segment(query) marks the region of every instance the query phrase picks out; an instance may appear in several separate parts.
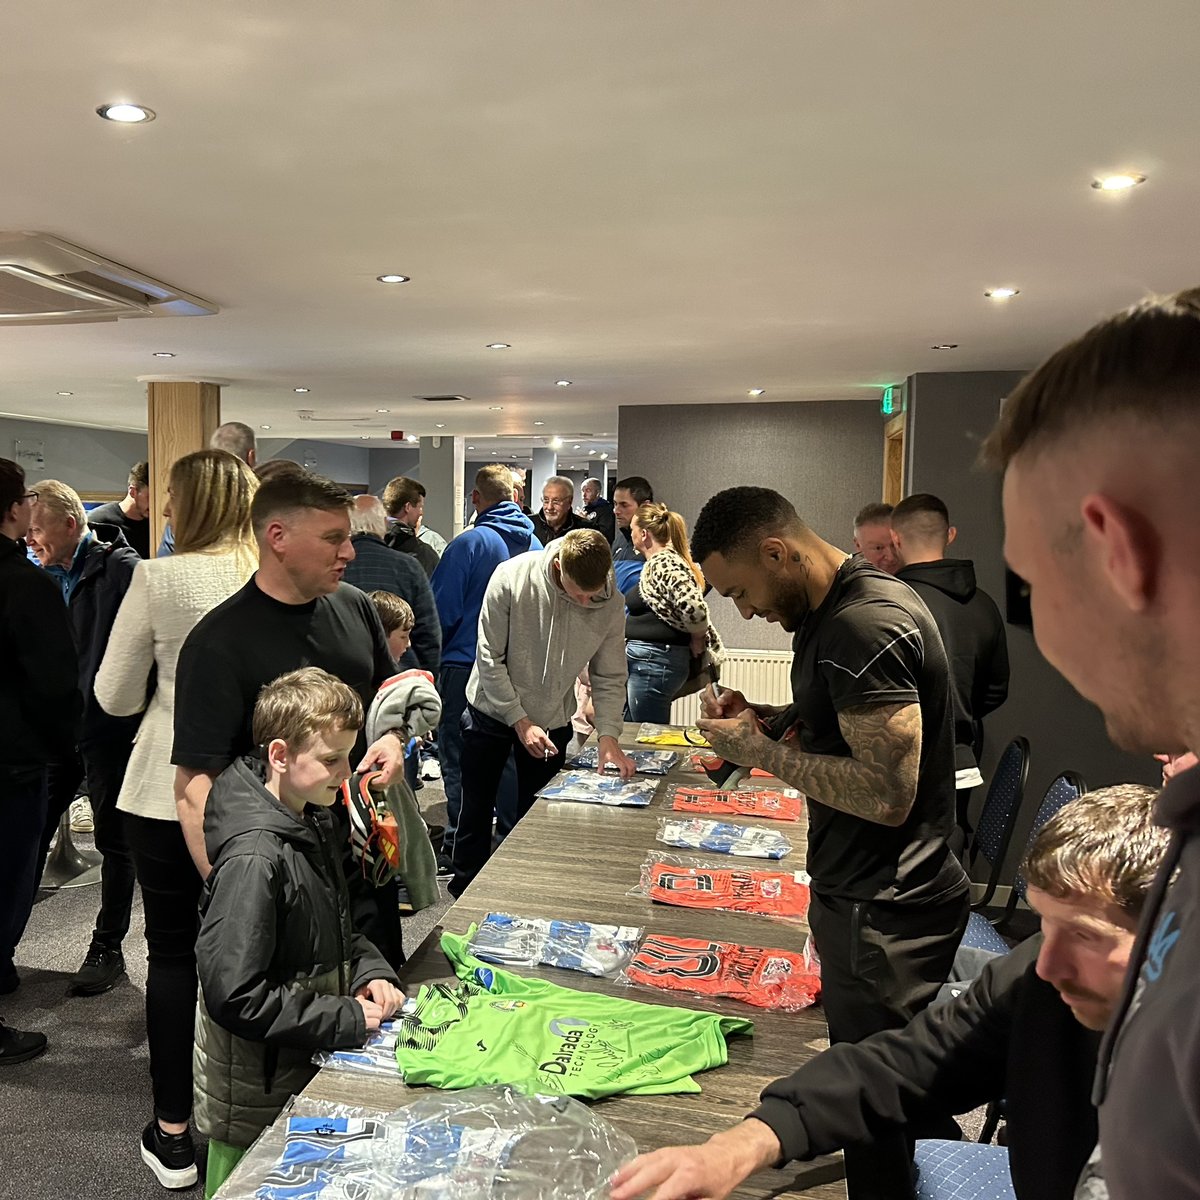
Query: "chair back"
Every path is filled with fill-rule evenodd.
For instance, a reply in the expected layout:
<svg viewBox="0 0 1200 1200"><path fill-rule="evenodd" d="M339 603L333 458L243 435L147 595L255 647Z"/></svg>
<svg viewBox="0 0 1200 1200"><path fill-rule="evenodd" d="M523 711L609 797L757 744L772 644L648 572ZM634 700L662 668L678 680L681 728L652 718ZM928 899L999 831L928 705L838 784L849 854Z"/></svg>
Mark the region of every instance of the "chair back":
<svg viewBox="0 0 1200 1200"><path fill-rule="evenodd" d="M1071 771L1064 771L1053 780L1045 793L1035 816L1026 845L1026 852L1040 829L1068 803L1078 798L1088 790L1086 783L1078 773ZM1018 869L1014 881L1014 890L1020 900L1025 901L1027 885L1022 869Z"/></svg>
<svg viewBox="0 0 1200 1200"><path fill-rule="evenodd" d="M991 867L984 895L975 907L981 907L991 900L999 881L999 876L1011 838L1017 815L1020 810L1029 768L1029 742L1019 735L1005 747L989 785L967 856L968 866L973 866L981 855Z"/></svg>

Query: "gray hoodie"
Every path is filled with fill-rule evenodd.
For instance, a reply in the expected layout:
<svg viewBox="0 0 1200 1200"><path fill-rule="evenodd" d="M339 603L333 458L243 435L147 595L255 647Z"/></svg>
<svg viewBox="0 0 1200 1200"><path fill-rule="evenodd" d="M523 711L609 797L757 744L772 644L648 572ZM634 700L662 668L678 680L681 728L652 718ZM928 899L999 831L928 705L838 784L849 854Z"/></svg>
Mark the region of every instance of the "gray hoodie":
<svg viewBox="0 0 1200 1200"><path fill-rule="evenodd" d="M621 733L627 676L624 634L624 603L610 572L606 587L586 608L570 600L554 578L553 565L561 545L560 538L541 551L523 554L498 565L490 581L480 611L476 659L467 687L467 700L483 713L511 727L526 717L546 730L567 726L575 709L574 682L582 668L589 667L597 733L617 737Z"/></svg>

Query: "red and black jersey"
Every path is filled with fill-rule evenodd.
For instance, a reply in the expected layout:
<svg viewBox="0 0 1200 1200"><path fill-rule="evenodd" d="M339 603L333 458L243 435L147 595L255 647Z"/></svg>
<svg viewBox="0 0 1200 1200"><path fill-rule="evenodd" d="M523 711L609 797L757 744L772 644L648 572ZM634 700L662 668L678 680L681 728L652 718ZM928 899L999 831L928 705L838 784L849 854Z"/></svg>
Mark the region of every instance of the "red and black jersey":
<svg viewBox="0 0 1200 1200"><path fill-rule="evenodd" d="M719 814L730 816L759 817L784 821L799 821L804 797L798 792L787 793L776 790L762 789L739 791L727 791L711 788L679 786L675 789L672 806L674 810L692 813Z"/></svg>
<svg viewBox="0 0 1200 1200"><path fill-rule="evenodd" d="M781 871L690 867L664 862L652 862L645 870L645 889L650 899L676 906L744 912L783 917L804 918L809 904L809 887L799 882L792 871Z"/></svg>

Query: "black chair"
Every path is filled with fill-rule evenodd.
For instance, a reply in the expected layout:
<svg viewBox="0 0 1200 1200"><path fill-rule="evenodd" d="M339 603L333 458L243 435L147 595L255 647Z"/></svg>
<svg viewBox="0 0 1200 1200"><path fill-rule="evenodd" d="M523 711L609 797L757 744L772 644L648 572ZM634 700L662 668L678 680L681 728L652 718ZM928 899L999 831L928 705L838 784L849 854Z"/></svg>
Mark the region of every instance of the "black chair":
<svg viewBox="0 0 1200 1200"><path fill-rule="evenodd" d="M1017 816L1020 810L1028 774L1030 751L1028 740L1018 735L1004 748L988 788L975 831L967 850L967 868L972 869L981 856L991 867L983 895L972 907L978 910L986 907L995 894Z"/></svg>

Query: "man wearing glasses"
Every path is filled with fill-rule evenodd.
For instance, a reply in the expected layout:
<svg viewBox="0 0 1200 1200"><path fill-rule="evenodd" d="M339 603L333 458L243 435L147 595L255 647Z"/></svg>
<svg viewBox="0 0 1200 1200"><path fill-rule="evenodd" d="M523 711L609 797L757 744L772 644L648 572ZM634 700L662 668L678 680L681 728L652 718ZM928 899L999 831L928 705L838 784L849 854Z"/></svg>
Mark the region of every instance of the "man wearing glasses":
<svg viewBox="0 0 1200 1200"><path fill-rule="evenodd" d="M47 807L47 763L73 752L74 724L82 707L78 684L78 665L67 614L54 582L26 559L22 543L37 494L26 490L24 470L12 460L0 458L0 719L6 735L0 742L0 867L0 995L15 992L21 983L12 958L25 928L34 900L38 853ZM45 1035L14 1030L0 1022L0 1066L24 1062L46 1050Z"/></svg>
<svg viewBox="0 0 1200 1200"><path fill-rule="evenodd" d="M574 483L564 476L554 476L546 480L542 492L542 510L533 517L535 535L544 547L575 529L593 529L591 522L573 512Z"/></svg>

